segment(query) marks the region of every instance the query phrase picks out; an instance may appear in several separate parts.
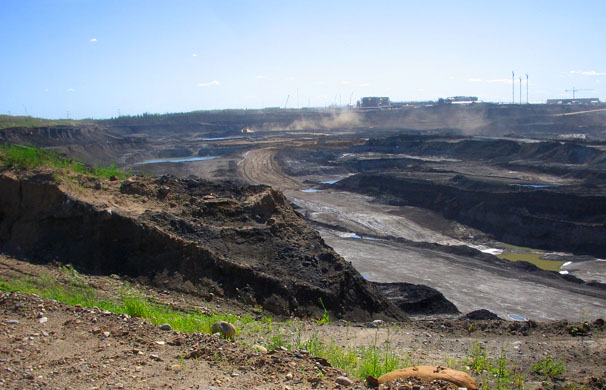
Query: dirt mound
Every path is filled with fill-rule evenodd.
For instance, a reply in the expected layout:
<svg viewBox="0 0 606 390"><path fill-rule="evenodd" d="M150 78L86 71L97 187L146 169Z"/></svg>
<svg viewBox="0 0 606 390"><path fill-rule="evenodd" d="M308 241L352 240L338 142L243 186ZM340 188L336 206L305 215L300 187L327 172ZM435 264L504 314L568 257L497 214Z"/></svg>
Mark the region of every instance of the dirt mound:
<svg viewBox="0 0 606 390"><path fill-rule="evenodd" d="M401 309L408 314L420 314L424 315L441 314L457 314L460 312L455 305L447 299L437 290L427 286L407 283L383 283L373 282L380 292L393 302Z"/></svg>
<svg viewBox="0 0 606 390"><path fill-rule="evenodd" d="M318 233L310 228L295 212L281 193L265 186L244 186L226 183L221 184L198 180L181 180L166 176L156 179L138 177L122 181L101 181L68 173L45 170L26 173L6 171L0 176L0 243L2 248L20 257L42 262L56 261L69 262L85 271L102 274L116 273L145 279L154 284L177 288L202 295L223 295L254 305L260 305L277 314L305 316L316 316L322 313L324 305L334 317L349 319L404 319L404 314L379 293L349 264L324 243Z"/></svg>
<svg viewBox="0 0 606 390"><path fill-rule="evenodd" d="M464 319L477 321L492 320L503 320L495 314L486 309L482 309L480 310L476 310L468 313L461 317L461 319Z"/></svg>

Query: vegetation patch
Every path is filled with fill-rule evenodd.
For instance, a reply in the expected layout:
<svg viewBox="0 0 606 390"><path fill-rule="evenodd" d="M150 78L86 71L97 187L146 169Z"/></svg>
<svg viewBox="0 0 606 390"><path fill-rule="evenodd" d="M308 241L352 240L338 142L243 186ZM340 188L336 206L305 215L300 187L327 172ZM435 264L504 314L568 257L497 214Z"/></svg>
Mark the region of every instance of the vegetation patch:
<svg viewBox="0 0 606 390"><path fill-rule="evenodd" d="M127 178L130 174L123 170L118 168L113 164L109 166L90 167L80 162L65 158L54 152L38 148L20 145L9 144L5 144L0 147L0 160L3 167L22 170L35 168L43 166L61 169L65 169L73 172L99 178L106 178L115 177L121 179Z"/></svg>

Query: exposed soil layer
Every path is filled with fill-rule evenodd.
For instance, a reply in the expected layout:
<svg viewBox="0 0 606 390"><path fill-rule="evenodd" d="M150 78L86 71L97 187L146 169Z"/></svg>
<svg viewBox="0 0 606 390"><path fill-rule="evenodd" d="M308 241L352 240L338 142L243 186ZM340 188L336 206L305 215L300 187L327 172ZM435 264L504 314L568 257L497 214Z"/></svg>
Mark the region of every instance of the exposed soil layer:
<svg viewBox="0 0 606 390"><path fill-rule="evenodd" d="M497 239L526 247L565 251L602 257L606 256L606 242L602 239L606 234L606 197L564 193L544 188L529 188L506 185L491 185L461 176L456 176L447 181L436 175L427 174L424 180L417 175L411 176L395 173L360 174L345 179L338 183L338 188L389 198L392 204L417 206L440 212L445 217L459 222L491 234Z"/></svg>
<svg viewBox="0 0 606 390"><path fill-rule="evenodd" d="M319 299L336 318L357 319L404 319L404 314L388 301L353 268L324 243L317 232L313 230L295 212L281 193L264 186L242 186L226 183L212 183L201 180L182 180L165 176L157 179L137 177L122 181L99 181L66 173L44 170L31 172L4 171L0 179L0 242L5 250L32 261L45 262L57 260L71 263L85 271L102 274L114 273L148 279L151 283L171 285L171 278L187 282L177 284L178 288L195 292L202 295L211 293L233 297L253 305L258 304L275 313L314 316L323 312Z"/></svg>

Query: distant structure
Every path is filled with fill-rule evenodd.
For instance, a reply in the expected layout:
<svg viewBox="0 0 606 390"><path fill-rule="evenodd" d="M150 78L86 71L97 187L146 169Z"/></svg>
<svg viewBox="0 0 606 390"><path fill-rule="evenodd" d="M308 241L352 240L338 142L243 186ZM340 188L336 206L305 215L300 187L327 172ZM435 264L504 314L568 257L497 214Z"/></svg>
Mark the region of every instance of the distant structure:
<svg viewBox="0 0 606 390"><path fill-rule="evenodd" d="M460 104L468 104L473 103L478 101L478 98L474 96L456 96L452 97L448 97L444 99L440 98L437 103L444 104L449 104L453 103Z"/></svg>
<svg viewBox="0 0 606 390"><path fill-rule="evenodd" d="M357 103L357 108L367 109L388 108L391 106L390 97L362 97Z"/></svg>
<svg viewBox="0 0 606 390"><path fill-rule="evenodd" d="M593 105L601 103L599 98L573 98L571 99L565 98L561 99L547 99L546 104L557 105Z"/></svg>

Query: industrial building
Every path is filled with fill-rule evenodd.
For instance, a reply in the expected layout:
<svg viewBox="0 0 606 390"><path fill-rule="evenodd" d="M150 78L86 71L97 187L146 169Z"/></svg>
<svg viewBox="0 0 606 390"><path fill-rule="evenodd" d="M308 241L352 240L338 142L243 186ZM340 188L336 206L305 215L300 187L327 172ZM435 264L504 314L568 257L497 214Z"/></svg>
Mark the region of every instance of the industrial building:
<svg viewBox="0 0 606 390"><path fill-rule="evenodd" d="M357 103L357 108L368 109L387 108L391 106L390 97L362 97Z"/></svg>
<svg viewBox="0 0 606 390"><path fill-rule="evenodd" d="M560 99L547 99L546 104L559 105L589 105L600 104L599 98L571 98L573 99L565 98Z"/></svg>

